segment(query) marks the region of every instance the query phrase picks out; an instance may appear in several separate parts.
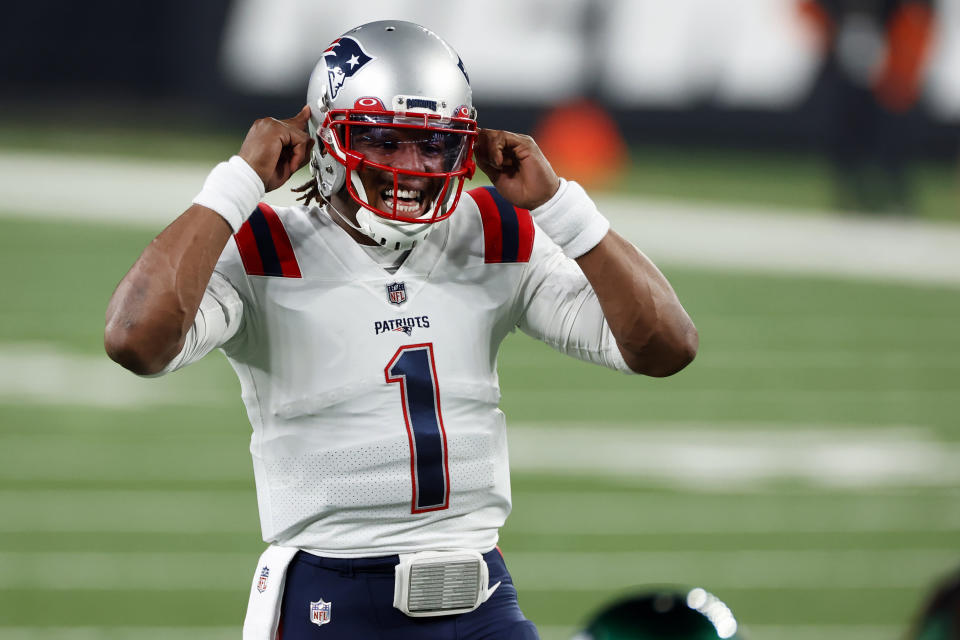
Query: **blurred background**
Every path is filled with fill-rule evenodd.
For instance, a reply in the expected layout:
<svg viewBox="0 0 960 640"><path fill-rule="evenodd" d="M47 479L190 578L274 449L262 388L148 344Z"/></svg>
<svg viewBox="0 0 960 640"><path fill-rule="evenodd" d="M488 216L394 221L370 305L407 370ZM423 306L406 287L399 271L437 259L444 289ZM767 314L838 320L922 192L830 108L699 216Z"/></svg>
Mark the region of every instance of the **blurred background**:
<svg viewBox="0 0 960 640"><path fill-rule="evenodd" d="M509 337L499 357L504 409L509 419L515 508L500 541L526 610L547 640L569 638L602 604L649 584L702 586L727 602L750 637L784 640L902 638L931 585L960 564L960 184L960 0L569 0L490 0L475 8L415 0L369 0L354 5L317 0L235 0L74 3L38 0L5 5L0 39L0 265L4 272L0 310L0 639L237 638L256 557L262 550L247 446L250 432L232 372L220 354L163 380L140 380L111 364L102 353L103 314L109 294L150 238L187 206L213 164L235 153L252 119L294 115L303 103L309 71L330 41L357 24L387 17L428 25L454 45L470 73L481 126L532 133L561 173L586 184L613 224L662 266L701 331L701 352L693 366L669 380L635 379L569 361L522 335ZM283 188L267 196L269 203L291 203Z"/></svg>

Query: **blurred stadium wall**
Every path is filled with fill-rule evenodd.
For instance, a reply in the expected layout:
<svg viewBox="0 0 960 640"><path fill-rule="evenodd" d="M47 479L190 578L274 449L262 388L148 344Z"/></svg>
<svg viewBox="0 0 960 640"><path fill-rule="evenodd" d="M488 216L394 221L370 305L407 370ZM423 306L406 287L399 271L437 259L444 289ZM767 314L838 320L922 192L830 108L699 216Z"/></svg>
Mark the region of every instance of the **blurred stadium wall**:
<svg viewBox="0 0 960 640"><path fill-rule="evenodd" d="M63 0L9 3L0 28L0 95L9 118L23 114L64 119L109 108L113 116L135 120L146 114L174 119L184 118L235 126L265 113L286 114L303 99L308 71L329 41L355 24L386 17L409 19L431 27L457 46L470 72L485 125L530 131L546 109L584 96L598 100L607 107L628 142L663 142L804 148L820 144L832 88L823 78L825 51L798 13L798 0L571 0L562 4L546 0L489 0L471 11L465 5L414 0L367 0L359 4L318 0L234 0L74 3ZM915 147L927 156L954 157L960 128L960 0L934 0L937 21L912 134Z"/></svg>

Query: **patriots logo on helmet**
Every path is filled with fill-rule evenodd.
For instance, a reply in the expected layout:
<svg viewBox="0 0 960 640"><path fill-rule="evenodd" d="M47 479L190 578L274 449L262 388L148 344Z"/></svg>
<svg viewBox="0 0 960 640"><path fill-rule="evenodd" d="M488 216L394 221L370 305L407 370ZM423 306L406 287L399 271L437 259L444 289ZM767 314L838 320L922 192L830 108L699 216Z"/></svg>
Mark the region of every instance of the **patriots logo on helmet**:
<svg viewBox="0 0 960 640"><path fill-rule="evenodd" d="M346 79L351 77L374 58L365 52L359 42L350 36L343 36L332 43L324 52L322 56L326 65L331 99L336 98Z"/></svg>

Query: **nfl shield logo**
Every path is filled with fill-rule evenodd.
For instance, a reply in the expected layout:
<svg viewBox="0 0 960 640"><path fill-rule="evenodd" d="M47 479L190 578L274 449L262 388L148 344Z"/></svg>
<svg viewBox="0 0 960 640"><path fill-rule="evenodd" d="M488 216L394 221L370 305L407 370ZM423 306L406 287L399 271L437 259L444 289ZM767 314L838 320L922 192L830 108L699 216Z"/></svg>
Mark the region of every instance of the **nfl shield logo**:
<svg viewBox="0 0 960 640"><path fill-rule="evenodd" d="M256 589L257 588L258 592L262 593L266 590L267 586L268 579L269 573L269 569L266 565L262 567L258 580Z"/></svg>
<svg viewBox="0 0 960 640"><path fill-rule="evenodd" d="M316 602L310 602L310 610L311 622L319 626L330 623L332 602L325 602L322 598Z"/></svg>
<svg viewBox="0 0 960 640"><path fill-rule="evenodd" d="M401 304L406 301L405 284L402 282L395 282L387 285L386 286L389 302L396 304Z"/></svg>

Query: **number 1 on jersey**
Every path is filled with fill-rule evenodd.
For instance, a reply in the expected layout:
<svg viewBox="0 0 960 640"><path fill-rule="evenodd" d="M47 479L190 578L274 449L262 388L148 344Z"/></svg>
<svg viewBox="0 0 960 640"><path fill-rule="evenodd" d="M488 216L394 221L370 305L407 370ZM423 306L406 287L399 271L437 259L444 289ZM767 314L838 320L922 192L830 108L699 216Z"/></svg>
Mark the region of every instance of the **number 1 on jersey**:
<svg viewBox="0 0 960 640"><path fill-rule="evenodd" d="M409 440L411 455L411 470L413 494L411 514L446 509L449 505L449 479L446 436L443 425L432 342L400 347L385 368L386 383L400 383L402 408Z"/></svg>

